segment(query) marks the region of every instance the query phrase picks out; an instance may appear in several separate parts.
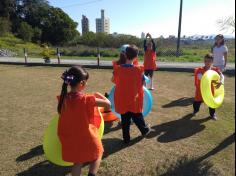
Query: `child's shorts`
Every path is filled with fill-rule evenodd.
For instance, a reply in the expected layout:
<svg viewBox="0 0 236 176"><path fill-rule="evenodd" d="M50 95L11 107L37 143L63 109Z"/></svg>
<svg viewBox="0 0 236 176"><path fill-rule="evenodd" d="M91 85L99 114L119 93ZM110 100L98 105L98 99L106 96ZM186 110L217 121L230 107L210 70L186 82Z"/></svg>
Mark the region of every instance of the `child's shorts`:
<svg viewBox="0 0 236 176"><path fill-rule="evenodd" d="M152 78L153 76L154 70L145 70L144 74L146 75L144 76L148 76Z"/></svg>

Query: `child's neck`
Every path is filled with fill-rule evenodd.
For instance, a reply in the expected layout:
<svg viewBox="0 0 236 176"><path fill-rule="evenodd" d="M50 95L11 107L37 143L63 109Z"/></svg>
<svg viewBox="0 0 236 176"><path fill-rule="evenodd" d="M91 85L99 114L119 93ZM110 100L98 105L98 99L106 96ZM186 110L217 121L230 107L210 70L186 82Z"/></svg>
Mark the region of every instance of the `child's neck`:
<svg viewBox="0 0 236 176"><path fill-rule="evenodd" d="M132 65L133 64L133 60L126 60L126 64Z"/></svg>
<svg viewBox="0 0 236 176"><path fill-rule="evenodd" d="M212 68L212 66L208 67L204 66L204 69L207 70L211 70Z"/></svg>

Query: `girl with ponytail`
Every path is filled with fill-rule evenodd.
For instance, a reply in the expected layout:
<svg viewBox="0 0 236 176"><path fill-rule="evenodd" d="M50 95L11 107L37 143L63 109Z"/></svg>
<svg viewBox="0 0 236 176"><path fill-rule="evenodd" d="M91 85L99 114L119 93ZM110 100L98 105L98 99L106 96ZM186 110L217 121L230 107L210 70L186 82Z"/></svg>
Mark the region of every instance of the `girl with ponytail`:
<svg viewBox="0 0 236 176"><path fill-rule="evenodd" d="M75 66L77 67L72 67L68 70L65 71L62 75L63 83L62 87L61 94L58 98L59 100L57 109L60 116L58 126L58 135L62 145L62 156L64 161L75 163L72 169L72 176L80 176L82 164L86 163L90 163L90 167L88 176L95 176L98 170L101 160L103 153L103 148L101 140L98 135L98 130L94 123L94 107L103 107L108 109L110 108L110 104L109 100L100 93L96 93L93 95L88 95L83 92L86 87L87 82L89 78L89 75L87 71L81 67ZM71 89L68 91L68 87Z"/></svg>

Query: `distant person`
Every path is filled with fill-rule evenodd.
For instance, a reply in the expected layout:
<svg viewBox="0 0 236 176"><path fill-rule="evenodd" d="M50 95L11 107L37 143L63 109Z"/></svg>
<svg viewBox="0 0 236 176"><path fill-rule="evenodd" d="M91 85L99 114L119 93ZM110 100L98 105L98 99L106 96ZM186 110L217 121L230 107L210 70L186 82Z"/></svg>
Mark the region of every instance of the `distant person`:
<svg viewBox="0 0 236 176"><path fill-rule="evenodd" d="M145 76L149 77L150 79L150 85L149 89L152 90L154 90L153 81L154 72L157 68L156 61L156 46L154 40L152 38L151 34L148 33L146 36L146 39L144 41L144 53L145 51L144 58L144 67L145 73L144 71ZM152 40L147 43L147 39L149 38Z"/></svg>
<svg viewBox="0 0 236 176"><path fill-rule="evenodd" d="M88 72L84 69L80 67L71 67L68 71L63 72L62 78L64 82L62 86L61 95L59 96L58 111L59 115L60 115L58 127L58 135L62 145L62 157L64 161L75 163L72 169L72 176L80 176L82 164L89 163L89 172L88 176L94 176L97 172L100 165L101 160L103 153L103 148L101 140L98 135L98 130L94 122L94 116L95 118L94 109L98 107L110 108L110 104L109 100L99 93L95 93L94 95L88 95L83 92L86 86L89 76ZM70 88L70 92L67 92L68 85Z"/></svg>
<svg viewBox="0 0 236 176"><path fill-rule="evenodd" d="M117 113L121 114L121 122L122 126L123 138L125 144L129 144L130 140L130 131L131 119L135 124L138 128L143 136L147 135L151 131L149 126L145 123L142 112L143 110L143 103L144 93L143 86L144 82L143 73L143 66L137 66L133 64L134 59L137 58L139 52L137 46L131 45L126 48L126 63L118 66L114 68L114 74L113 81L116 86L114 94L114 98L115 110Z"/></svg>
<svg viewBox="0 0 236 176"><path fill-rule="evenodd" d="M199 112L201 104L203 103L203 99L202 97L200 88L201 82L202 77L205 72L209 70L213 70L217 72L220 76L221 77L221 81L219 83L215 82L213 83L216 84L216 88L219 88L223 83L224 85L224 76L221 71L218 67L214 67L213 64L213 55L211 54L207 54L204 58L204 62L205 66L204 67L200 67L195 69L195 85L196 89L195 94L195 99L193 105L194 112L193 113L195 114ZM209 108L210 117L215 120L217 120L217 117L215 113L215 109L211 108ZM213 87L212 90L214 90Z"/></svg>
<svg viewBox="0 0 236 176"><path fill-rule="evenodd" d="M214 59L213 64L214 66L219 68L221 71L222 72L226 70L227 63L228 59L228 49L226 45L225 44L225 40L223 35L220 34L215 37L215 43L213 47L212 46L212 51Z"/></svg>

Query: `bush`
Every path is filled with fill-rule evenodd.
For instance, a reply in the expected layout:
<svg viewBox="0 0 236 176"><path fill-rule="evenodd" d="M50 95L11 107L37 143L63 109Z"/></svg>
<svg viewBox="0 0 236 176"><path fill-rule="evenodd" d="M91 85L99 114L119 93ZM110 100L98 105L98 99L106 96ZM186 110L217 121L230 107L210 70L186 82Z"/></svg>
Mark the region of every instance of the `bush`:
<svg viewBox="0 0 236 176"><path fill-rule="evenodd" d="M33 29L33 34L32 41L38 43L41 41L42 31L42 30L36 27Z"/></svg>
<svg viewBox="0 0 236 176"><path fill-rule="evenodd" d="M21 22L21 23L18 30L18 36L25 41L31 41L32 38L34 34L34 30L33 29L30 25L25 22Z"/></svg>
<svg viewBox="0 0 236 176"><path fill-rule="evenodd" d="M9 32L10 32L11 28L11 22L5 18L0 17L0 36L2 36Z"/></svg>

